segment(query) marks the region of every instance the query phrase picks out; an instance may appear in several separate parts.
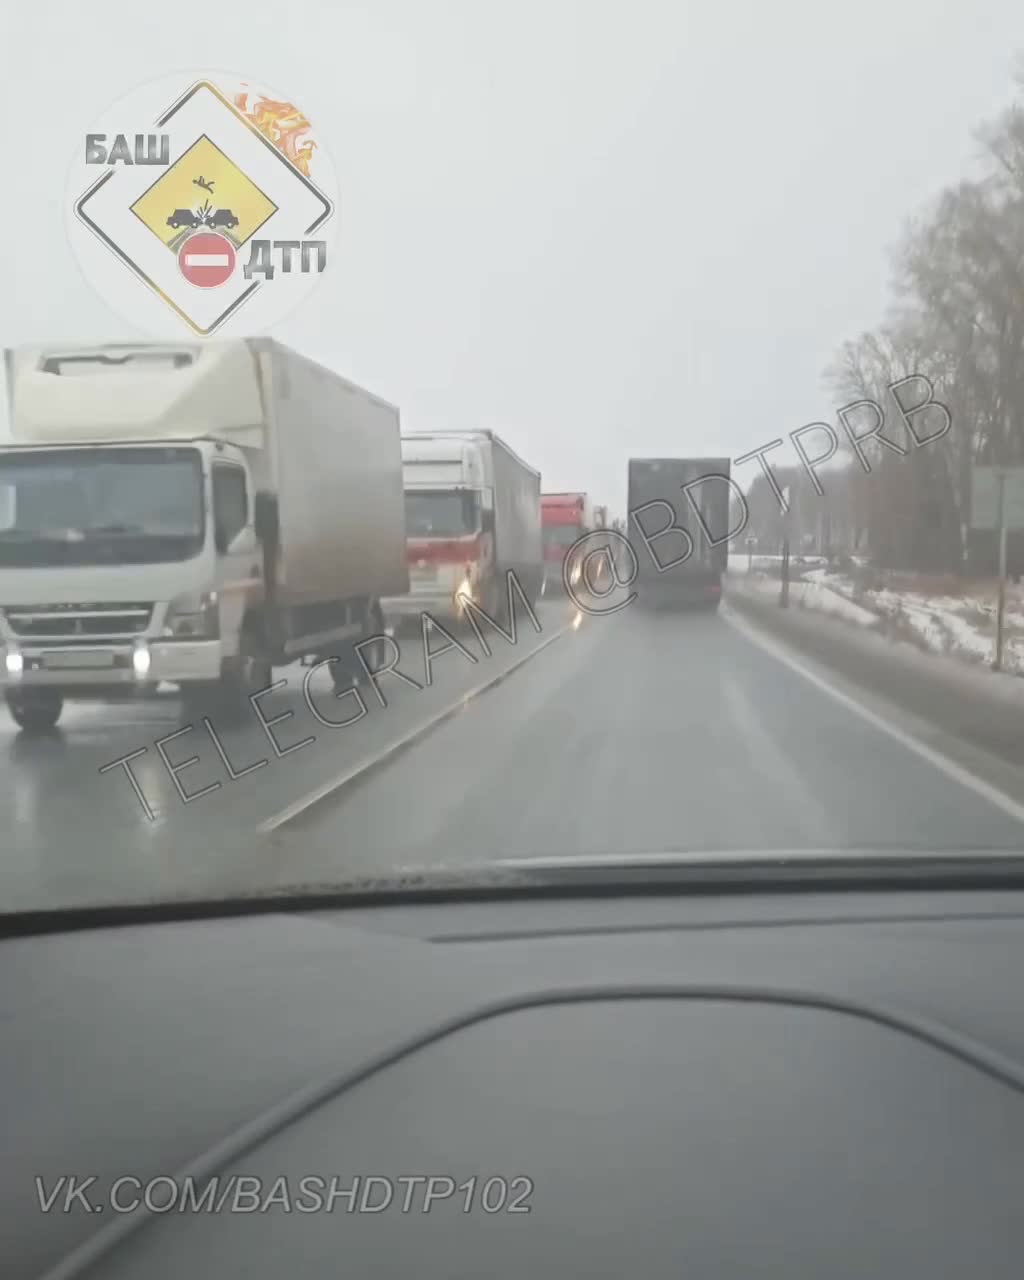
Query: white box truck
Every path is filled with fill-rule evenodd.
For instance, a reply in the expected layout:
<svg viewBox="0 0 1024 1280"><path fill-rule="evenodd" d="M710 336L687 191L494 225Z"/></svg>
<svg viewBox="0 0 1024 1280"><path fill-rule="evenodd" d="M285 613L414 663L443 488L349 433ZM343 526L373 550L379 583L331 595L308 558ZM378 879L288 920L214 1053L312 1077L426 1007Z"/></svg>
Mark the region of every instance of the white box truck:
<svg viewBox="0 0 1024 1280"><path fill-rule="evenodd" d="M508 571L514 572L528 600L538 601L544 587L541 537L540 474L521 459L491 430L408 434L402 440L407 548L410 576L408 595L385 601L386 613L397 622L426 612L443 624L463 616L467 598L497 620L508 597Z"/></svg>
<svg viewBox="0 0 1024 1280"><path fill-rule="evenodd" d="M237 339L194 344L138 344L5 352L11 438L0 443L0 643L5 700L18 724L30 731L53 727L67 698L111 699L150 693L163 681L176 685L190 703L236 717L271 680L271 667L301 658L329 659L337 688L348 688L372 645L357 652L353 646L383 632L382 597L407 590L399 410L273 340Z"/></svg>

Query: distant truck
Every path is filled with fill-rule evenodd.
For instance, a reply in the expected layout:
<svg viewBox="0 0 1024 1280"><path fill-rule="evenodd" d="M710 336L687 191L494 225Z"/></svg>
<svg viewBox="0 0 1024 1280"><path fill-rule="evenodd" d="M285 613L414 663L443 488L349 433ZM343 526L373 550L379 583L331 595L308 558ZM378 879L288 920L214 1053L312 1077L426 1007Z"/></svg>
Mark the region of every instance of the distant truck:
<svg viewBox="0 0 1024 1280"><path fill-rule="evenodd" d="M593 507L585 492L559 492L542 494L542 520L545 581L545 592L556 593L565 590L565 578L568 574L570 589L580 582L582 569L580 556L574 556L568 564L566 559L575 543L594 528ZM587 550L585 546L580 549L585 556Z"/></svg>
<svg viewBox="0 0 1024 1280"><path fill-rule="evenodd" d="M12 438L0 448L0 678L12 717L27 731L55 726L66 698L111 700L154 693L161 681L176 685L191 708L234 719L252 709L248 698L271 684L271 667L303 658L328 659L336 689L347 688L386 640L356 652L354 645L382 633L381 598L407 590L399 410L273 340L235 339L196 344L143 344L5 352Z"/></svg>
<svg viewBox="0 0 1024 1280"><path fill-rule="evenodd" d="M640 606L695 606L715 610L721 601L722 575L727 567L730 509L729 458L691 458L630 459L628 466L628 539L636 558L637 576L634 586Z"/></svg>
<svg viewBox="0 0 1024 1280"><path fill-rule="evenodd" d="M513 571L528 600L536 602L544 589L541 538L540 475L491 430L412 433L402 438L406 533L410 583L407 596L385 600L386 611L396 622L414 619L425 611L443 625L464 617L466 601L471 600L493 618L501 618L508 599L508 572Z"/></svg>

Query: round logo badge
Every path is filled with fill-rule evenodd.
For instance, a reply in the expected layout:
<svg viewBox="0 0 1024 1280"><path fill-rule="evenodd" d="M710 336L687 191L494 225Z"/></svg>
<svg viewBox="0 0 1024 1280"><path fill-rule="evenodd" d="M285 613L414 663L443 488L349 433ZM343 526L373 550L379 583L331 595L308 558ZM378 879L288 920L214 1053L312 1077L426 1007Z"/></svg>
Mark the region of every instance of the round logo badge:
<svg viewBox="0 0 1024 1280"><path fill-rule="evenodd" d="M110 306L133 324L158 337L247 335L267 331L306 298L329 267L335 230L337 193L334 171L321 135L294 99L231 73L196 72L155 80L120 99L80 138L67 191L67 223L73 251L87 280Z"/></svg>

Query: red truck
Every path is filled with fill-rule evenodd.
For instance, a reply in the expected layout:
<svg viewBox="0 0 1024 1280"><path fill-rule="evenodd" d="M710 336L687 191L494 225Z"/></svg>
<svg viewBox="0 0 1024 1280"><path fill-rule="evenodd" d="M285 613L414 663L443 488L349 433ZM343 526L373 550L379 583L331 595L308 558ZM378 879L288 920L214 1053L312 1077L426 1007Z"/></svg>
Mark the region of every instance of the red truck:
<svg viewBox="0 0 1024 1280"><path fill-rule="evenodd" d="M541 520L545 578L545 594L564 591L563 563L571 547L584 535L594 528L593 512L587 494L578 492L541 494ZM568 566L571 584L575 585L580 579L581 568L577 562ZM584 555L588 549L585 544L581 549Z"/></svg>

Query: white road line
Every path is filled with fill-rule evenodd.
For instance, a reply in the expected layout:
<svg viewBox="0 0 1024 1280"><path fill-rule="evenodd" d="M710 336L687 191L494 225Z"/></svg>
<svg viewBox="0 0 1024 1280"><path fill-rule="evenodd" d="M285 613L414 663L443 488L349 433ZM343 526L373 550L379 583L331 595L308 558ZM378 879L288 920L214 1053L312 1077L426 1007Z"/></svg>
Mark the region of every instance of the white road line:
<svg viewBox="0 0 1024 1280"><path fill-rule="evenodd" d="M368 772L377 768L425 736L436 727L459 712L470 702L498 684L573 628L571 620L510 665L459 697L458 701L432 715L411 731L375 755L364 760L346 772L318 787L260 824L257 828L259 834L269 834L294 820L314 806Z"/></svg>
<svg viewBox="0 0 1024 1280"><path fill-rule="evenodd" d="M854 698L831 685L746 621L727 610L722 613L723 620L760 648L846 708L931 764L952 780L981 796L1010 817L1024 825L1024 805L956 762L874 712Z"/></svg>

